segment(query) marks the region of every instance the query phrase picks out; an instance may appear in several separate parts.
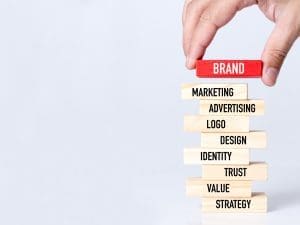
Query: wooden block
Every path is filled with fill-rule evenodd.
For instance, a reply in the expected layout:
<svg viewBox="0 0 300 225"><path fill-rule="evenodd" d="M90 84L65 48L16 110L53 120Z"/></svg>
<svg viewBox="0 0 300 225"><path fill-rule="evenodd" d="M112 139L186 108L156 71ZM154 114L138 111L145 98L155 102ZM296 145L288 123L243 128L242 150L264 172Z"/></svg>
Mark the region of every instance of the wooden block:
<svg viewBox="0 0 300 225"><path fill-rule="evenodd" d="M209 180L205 180L201 178L188 178L187 182L186 183L186 192L188 196L197 197L251 197L251 181L241 181Z"/></svg>
<svg viewBox="0 0 300 225"><path fill-rule="evenodd" d="M224 165L231 164L240 165L238 164L245 165L249 164L250 155L249 153L249 149L216 149L194 148L185 148L184 151L184 164L189 165L213 164L219 164Z"/></svg>
<svg viewBox="0 0 300 225"><path fill-rule="evenodd" d="M267 211L267 196L263 193L252 193L252 196L250 197L236 198L238 197L229 197L223 198L225 197L202 198L202 211L205 212L220 212L227 213L225 212L247 213L266 213Z"/></svg>
<svg viewBox="0 0 300 225"><path fill-rule="evenodd" d="M267 225L269 221L269 217L267 217L265 213L256 213L254 216L253 213L202 213L201 218L201 225Z"/></svg>
<svg viewBox="0 0 300 225"><path fill-rule="evenodd" d="M189 115L184 117L184 130L188 132L215 132L213 133L220 132L249 132L250 123L249 120L249 116L220 116L200 115Z"/></svg>
<svg viewBox="0 0 300 225"><path fill-rule="evenodd" d="M200 114L203 115L242 115L246 116L251 115L263 115L265 110L264 100L203 100L201 101L200 102Z"/></svg>
<svg viewBox="0 0 300 225"><path fill-rule="evenodd" d="M202 175L203 179L210 180L266 180L267 178L267 164L263 162L250 162L250 164L248 165L203 165L202 168Z"/></svg>
<svg viewBox="0 0 300 225"><path fill-rule="evenodd" d="M209 78L258 78L262 76L262 68L263 64L261 60L198 60L196 64L196 74L198 77Z"/></svg>
<svg viewBox="0 0 300 225"><path fill-rule="evenodd" d="M201 147L206 148L265 148L266 146L266 133L262 131L250 131L252 132L244 133L237 132L233 133L201 133Z"/></svg>
<svg viewBox="0 0 300 225"><path fill-rule="evenodd" d="M249 98L248 97L248 91L247 84L183 84L182 87L181 91L182 99L214 99L218 100L231 99L237 99L241 100Z"/></svg>

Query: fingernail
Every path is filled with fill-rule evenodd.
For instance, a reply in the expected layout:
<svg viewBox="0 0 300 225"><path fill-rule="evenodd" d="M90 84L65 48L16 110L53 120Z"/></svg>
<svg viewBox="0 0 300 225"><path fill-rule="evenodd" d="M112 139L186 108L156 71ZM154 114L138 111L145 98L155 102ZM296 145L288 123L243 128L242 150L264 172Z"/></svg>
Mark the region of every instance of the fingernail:
<svg viewBox="0 0 300 225"><path fill-rule="evenodd" d="M269 67L268 69L267 67L266 73L269 78L274 79L276 80L279 72L279 70L275 68L271 67Z"/></svg>
<svg viewBox="0 0 300 225"><path fill-rule="evenodd" d="M268 69L267 67L266 74L268 79L269 79L274 83L276 82L279 72L279 70L275 68L271 67L269 67Z"/></svg>
<svg viewBox="0 0 300 225"><path fill-rule="evenodd" d="M192 63L192 59L189 57L187 57L186 60L186 66L188 69L192 69L193 67Z"/></svg>
<svg viewBox="0 0 300 225"><path fill-rule="evenodd" d="M186 57L186 67L189 68L189 65L190 61L189 57Z"/></svg>

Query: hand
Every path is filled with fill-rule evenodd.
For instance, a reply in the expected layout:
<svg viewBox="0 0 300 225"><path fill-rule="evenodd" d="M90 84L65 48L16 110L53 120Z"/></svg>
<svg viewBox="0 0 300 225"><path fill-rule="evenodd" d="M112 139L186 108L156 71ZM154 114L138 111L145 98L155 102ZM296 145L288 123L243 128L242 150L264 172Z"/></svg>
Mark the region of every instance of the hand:
<svg viewBox="0 0 300 225"><path fill-rule="evenodd" d="M273 86L276 82L277 77L284 60L289 50L300 34L300 0L186 0L183 13L183 46L186 57L186 67L189 69L194 69L195 67L196 60L202 58L206 49L209 45L214 37L218 29L228 23L238 11L252 5L257 4L267 18L276 23L275 27L270 36L265 46L262 56L262 60L264 64L262 80L267 86Z"/></svg>

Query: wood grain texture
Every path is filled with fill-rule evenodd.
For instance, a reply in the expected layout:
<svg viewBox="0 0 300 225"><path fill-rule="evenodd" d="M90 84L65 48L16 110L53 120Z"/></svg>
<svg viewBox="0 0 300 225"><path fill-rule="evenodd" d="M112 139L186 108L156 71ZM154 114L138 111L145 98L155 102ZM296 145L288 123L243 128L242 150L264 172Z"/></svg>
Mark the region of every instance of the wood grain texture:
<svg viewBox="0 0 300 225"><path fill-rule="evenodd" d="M268 171L268 167L266 163L264 162L250 162L250 164L248 165L203 165L202 168L202 175L203 179L212 180L265 180L267 179Z"/></svg>
<svg viewBox="0 0 300 225"><path fill-rule="evenodd" d="M203 198L202 201L202 211L204 212L225 213L234 213L232 212L239 213L266 213L267 211L267 196L263 193L257 192L259 193L252 193L251 197L240 198L234 197L230 197L222 198L224 197ZM244 208L242 207L219 207L222 201L224 203L225 201L230 203L234 202L239 201L238 205L243 206L241 205L245 205L248 206Z"/></svg>
<svg viewBox="0 0 300 225"><path fill-rule="evenodd" d="M252 132L244 133L240 132L228 133L201 133L201 147L206 148L266 148L267 142L267 137L266 132L262 131L250 131Z"/></svg>
<svg viewBox="0 0 300 225"><path fill-rule="evenodd" d="M181 90L181 95L182 99L217 99L221 100L228 99L237 99L241 100L249 98L248 97L248 89L247 84L229 84L231 83L225 84L196 84L192 83L194 84L183 84ZM225 96L218 93L217 96L206 96L200 95L200 96L194 93L204 92L208 90L209 89L232 89L232 93L234 93L230 96Z"/></svg>
<svg viewBox="0 0 300 225"><path fill-rule="evenodd" d="M250 149L220 149L200 148L185 148L184 151L184 164L189 165L213 164L224 164L222 165L233 164L238 165L240 164L245 165L249 164L250 157L249 150Z"/></svg>
<svg viewBox="0 0 300 225"><path fill-rule="evenodd" d="M189 132L215 132L213 133L220 132L249 132L250 123L249 120L249 116L219 116L199 115L188 115L184 117L184 131Z"/></svg>
<svg viewBox="0 0 300 225"><path fill-rule="evenodd" d="M196 197L251 197L251 181L237 181L215 180L206 180L199 177L197 178L188 178L186 182L186 190L187 196ZM226 187L226 191L222 190L222 186L224 190L224 186ZM217 190L215 189L217 186Z"/></svg>

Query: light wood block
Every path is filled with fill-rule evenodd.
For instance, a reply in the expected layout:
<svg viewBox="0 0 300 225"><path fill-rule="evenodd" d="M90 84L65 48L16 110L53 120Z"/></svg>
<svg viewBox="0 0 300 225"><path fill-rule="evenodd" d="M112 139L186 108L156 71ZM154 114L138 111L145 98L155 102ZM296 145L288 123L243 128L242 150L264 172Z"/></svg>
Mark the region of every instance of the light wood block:
<svg viewBox="0 0 300 225"><path fill-rule="evenodd" d="M240 164L245 165L249 164L250 157L249 150L250 149L219 149L199 148L185 148L184 151L184 164L189 165L213 164L224 164L222 165L233 164L238 165Z"/></svg>
<svg viewBox="0 0 300 225"><path fill-rule="evenodd" d="M266 180L267 178L267 164L263 162L250 162L250 164L248 165L203 165L202 168L202 175L203 179L210 180Z"/></svg>
<svg viewBox="0 0 300 225"><path fill-rule="evenodd" d="M267 140L266 133L262 131L250 131L252 132L244 133L201 133L201 147L206 148L265 148Z"/></svg>
<svg viewBox="0 0 300 225"><path fill-rule="evenodd" d="M267 196L263 193L253 193L251 197L240 198L234 197L229 197L223 198L225 197L202 198L202 211L205 212L220 212L227 213L225 212L247 213L266 213L267 211Z"/></svg>
<svg viewBox="0 0 300 225"><path fill-rule="evenodd" d="M182 87L181 91L182 99L222 99L220 100L229 99L240 99L240 100L249 98L248 97L248 91L247 84L183 84Z"/></svg>
<svg viewBox="0 0 300 225"><path fill-rule="evenodd" d="M184 117L184 130L188 132L249 132L249 128L250 124L249 120L249 116L219 116L199 115L188 115Z"/></svg>
<svg viewBox="0 0 300 225"><path fill-rule="evenodd" d="M205 180L199 177L200 178L188 178L187 182L186 183L186 192L188 196L197 197L251 197L251 181L230 181L222 180L224 181L218 180Z"/></svg>
<svg viewBox="0 0 300 225"><path fill-rule="evenodd" d="M269 217L267 217L265 213L256 213L254 216L253 213L202 213L201 218L201 225L267 225L269 221Z"/></svg>
<svg viewBox="0 0 300 225"><path fill-rule="evenodd" d="M263 100L204 100L200 101L200 114L203 115L263 115L265 110L265 105Z"/></svg>

